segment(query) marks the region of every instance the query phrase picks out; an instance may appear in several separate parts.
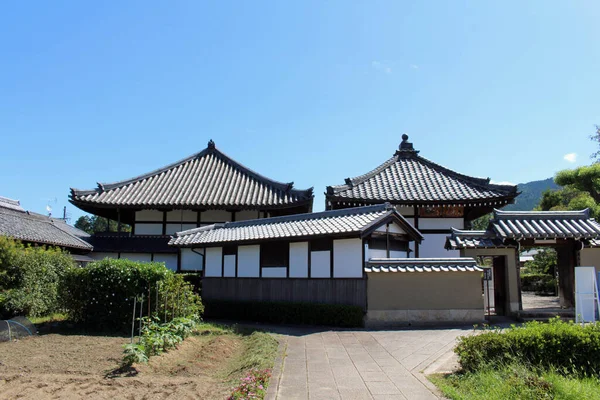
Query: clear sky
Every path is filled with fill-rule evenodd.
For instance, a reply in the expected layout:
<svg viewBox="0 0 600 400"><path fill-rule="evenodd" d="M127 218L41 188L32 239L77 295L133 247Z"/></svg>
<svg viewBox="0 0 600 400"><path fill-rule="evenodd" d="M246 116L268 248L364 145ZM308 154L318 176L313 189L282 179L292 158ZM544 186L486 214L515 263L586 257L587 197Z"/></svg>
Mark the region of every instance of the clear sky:
<svg viewBox="0 0 600 400"><path fill-rule="evenodd" d="M23 207L41 213L49 203L57 216L66 204L73 221L83 213L68 203L69 188L93 189L97 182L112 182L144 173L202 150L211 137L222 151L261 174L280 181L294 181L297 188L315 187L315 211L324 209L324 188L368 171L392 156L405 132L424 157L466 174L516 183L550 177L558 170L591 163L589 156L597 147L588 139L600 122L600 2L596 1L386 1L195 1L3 2L0 11L0 195L21 200Z"/></svg>

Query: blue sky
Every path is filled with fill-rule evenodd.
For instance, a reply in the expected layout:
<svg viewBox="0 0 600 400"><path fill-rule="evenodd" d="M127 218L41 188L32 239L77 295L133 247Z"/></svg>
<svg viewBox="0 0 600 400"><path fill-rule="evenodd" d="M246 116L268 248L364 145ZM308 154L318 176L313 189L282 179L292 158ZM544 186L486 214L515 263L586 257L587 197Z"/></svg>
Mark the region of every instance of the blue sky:
<svg viewBox="0 0 600 400"><path fill-rule="evenodd" d="M315 211L324 209L324 187L371 170L392 155L405 132L424 157L466 174L517 183L550 177L558 170L590 163L589 155L597 148L588 138L600 122L600 3L595 1L467 2L433 1L287 1L59 2L4 2L0 14L0 195L20 199L25 208L42 213L49 202L57 215L65 204L73 220L83 213L68 203L69 188L94 188L97 181L111 182L144 173L202 150L211 137L222 151L255 170L278 181L294 181L297 188L315 187ZM563 156L576 153L569 163Z"/></svg>

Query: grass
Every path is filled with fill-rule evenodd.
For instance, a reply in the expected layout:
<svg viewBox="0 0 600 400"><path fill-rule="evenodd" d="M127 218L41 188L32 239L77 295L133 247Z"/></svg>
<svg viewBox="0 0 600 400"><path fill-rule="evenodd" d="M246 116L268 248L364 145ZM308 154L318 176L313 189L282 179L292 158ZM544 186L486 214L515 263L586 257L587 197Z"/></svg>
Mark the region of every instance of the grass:
<svg viewBox="0 0 600 400"><path fill-rule="evenodd" d="M66 321L68 317L67 316L66 314L59 313L56 313L52 314L40 317L28 317L29 320L35 325L36 325L55 322L61 322Z"/></svg>
<svg viewBox="0 0 600 400"><path fill-rule="evenodd" d="M600 399L600 378L583 378L567 377L551 371L544 371L538 372L521 364L512 364L496 368L483 368L475 372L465 373L458 373L447 375L433 375L428 378L443 392L446 397L454 400L487 399L491 400L498 399L562 399L566 400L591 399Z"/></svg>

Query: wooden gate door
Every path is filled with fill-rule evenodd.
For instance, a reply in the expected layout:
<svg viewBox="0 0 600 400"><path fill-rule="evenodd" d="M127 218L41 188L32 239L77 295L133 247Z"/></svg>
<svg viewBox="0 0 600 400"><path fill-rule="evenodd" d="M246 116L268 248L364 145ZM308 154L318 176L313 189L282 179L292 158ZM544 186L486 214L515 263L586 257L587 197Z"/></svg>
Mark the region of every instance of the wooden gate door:
<svg viewBox="0 0 600 400"><path fill-rule="evenodd" d="M493 258L494 289L494 303L496 315L506 315L506 305L507 301L506 292L506 261L505 256L497 256Z"/></svg>

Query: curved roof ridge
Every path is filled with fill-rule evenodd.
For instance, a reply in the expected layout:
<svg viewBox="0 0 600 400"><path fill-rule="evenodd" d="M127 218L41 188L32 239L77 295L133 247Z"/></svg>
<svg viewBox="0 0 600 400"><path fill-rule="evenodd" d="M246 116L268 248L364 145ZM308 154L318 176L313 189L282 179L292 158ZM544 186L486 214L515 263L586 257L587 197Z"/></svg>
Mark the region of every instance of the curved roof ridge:
<svg viewBox="0 0 600 400"><path fill-rule="evenodd" d="M384 170L397 161L398 156L393 156L372 170L364 174L351 178L347 178L346 182L350 181L354 185L359 184L365 181L378 174ZM351 186L347 184L328 186L334 188L346 188Z"/></svg>
<svg viewBox="0 0 600 400"><path fill-rule="evenodd" d="M508 211L504 210L494 209L494 219L501 217L532 217L537 218L560 217L578 217L588 219L594 219L590 217L590 212L589 208L581 210L575 210L553 211Z"/></svg>

